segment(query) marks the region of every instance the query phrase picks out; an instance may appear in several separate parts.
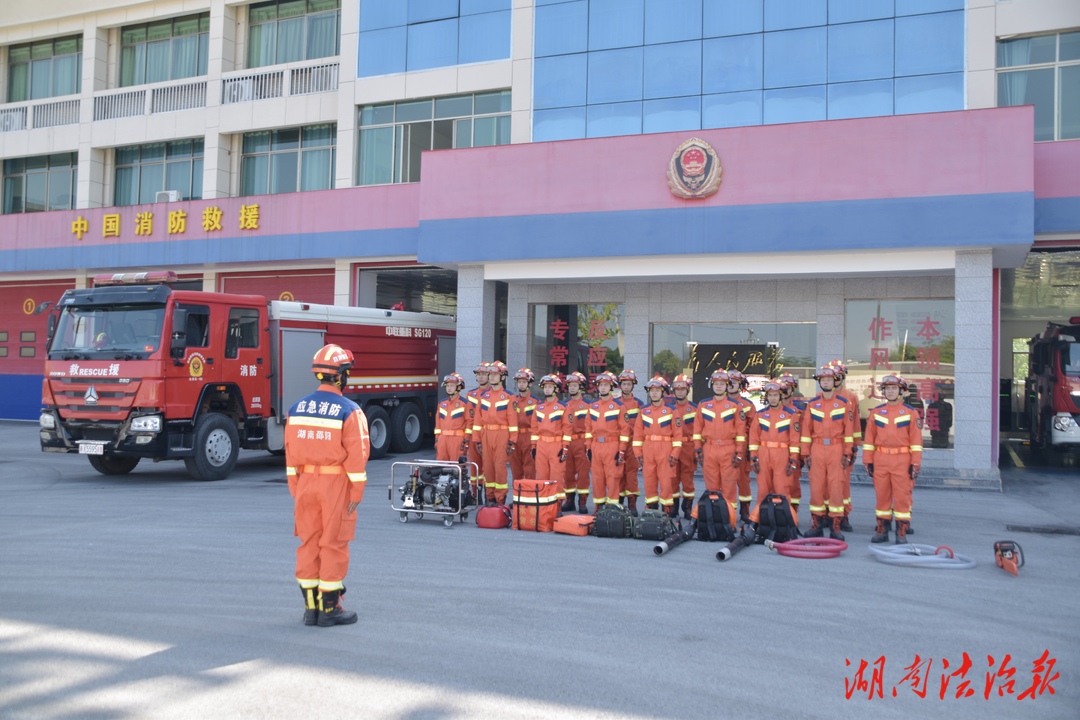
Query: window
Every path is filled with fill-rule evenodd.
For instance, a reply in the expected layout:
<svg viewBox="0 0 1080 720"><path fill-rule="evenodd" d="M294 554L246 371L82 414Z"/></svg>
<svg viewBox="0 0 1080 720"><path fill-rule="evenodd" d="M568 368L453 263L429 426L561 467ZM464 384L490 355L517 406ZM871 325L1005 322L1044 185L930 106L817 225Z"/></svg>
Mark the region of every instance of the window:
<svg viewBox="0 0 1080 720"><path fill-rule="evenodd" d="M251 68L338 55L340 51L340 0L273 0L267 2L252 4L249 8L250 36L248 46L248 67Z"/></svg>
<svg viewBox="0 0 1080 720"><path fill-rule="evenodd" d="M244 196L330 189L334 187L336 152L336 124L322 124L307 127L244 133L240 194Z"/></svg>
<svg viewBox="0 0 1080 720"><path fill-rule="evenodd" d="M504 59L510 58L511 28L511 0L363 0L360 10L360 31L358 53L358 77L365 77Z"/></svg>
<svg viewBox="0 0 1080 720"><path fill-rule="evenodd" d="M3 214L9 214L55 210L68 210L74 208L77 177L78 158L76 153L60 153L47 156L40 156L5 160L3 166Z"/></svg>
<svg viewBox="0 0 1080 720"><path fill-rule="evenodd" d="M154 203L157 191L174 190L179 192L183 200L198 199L202 198L203 154L203 139L192 139L117 148L115 152L115 176L114 205L119 206Z"/></svg>
<svg viewBox="0 0 1080 720"><path fill-rule="evenodd" d="M1031 104L1035 106L1035 141L1044 141L1080 138L1080 32L1073 32L1000 41L997 46L998 86L997 90L999 107Z"/></svg>
<svg viewBox="0 0 1080 720"><path fill-rule="evenodd" d="M200 14L124 27L121 31L120 87L206 75L208 59L209 13Z"/></svg>
<svg viewBox="0 0 1080 720"><path fill-rule="evenodd" d="M187 347L208 347L210 343L210 311L208 306L188 305L178 305L177 307L187 310L187 318L185 330L185 341Z"/></svg>
<svg viewBox="0 0 1080 720"><path fill-rule="evenodd" d="M504 145L510 143L510 91L493 92L400 102L393 104L362 106L360 116L359 185L413 182L420 181L421 153L426 150Z"/></svg>
<svg viewBox="0 0 1080 720"><path fill-rule="evenodd" d="M581 372L591 379L604 370L618 375L624 368L624 360L621 350L625 342L622 329L625 325L625 307L620 303L571 305L530 305L528 358L530 367L537 370L537 374Z"/></svg>
<svg viewBox="0 0 1080 720"><path fill-rule="evenodd" d="M82 36L63 38L11 46L8 52L8 102L16 102L74 94L81 92Z"/></svg>
<svg viewBox="0 0 1080 720"><path fill-rule="evenodd" d="M251 308L230 308L229 320L225 354L226 358L234 359L238 357L240 348L259 348L259 311Z"/></svg>

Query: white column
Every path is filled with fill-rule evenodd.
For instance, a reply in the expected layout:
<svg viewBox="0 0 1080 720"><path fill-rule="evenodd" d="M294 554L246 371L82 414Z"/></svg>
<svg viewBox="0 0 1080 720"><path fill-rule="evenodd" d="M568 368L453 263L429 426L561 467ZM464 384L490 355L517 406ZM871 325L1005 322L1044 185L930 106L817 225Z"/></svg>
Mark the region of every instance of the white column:
<svg viewBox="0 0 1080 720"><path fill-rule="evenodd" d="M956 253L955 286L955 443L954 466L957 470L986 471L998 472L993 463L993 447L998 439L998 430L992 419L997 396L992 370L993 306L993 267L991 250L962 250Z"/></svg>
<svg viewBox="0 0 1080 720"><path fill-rule="evenodd" d="M458 309L455 368L464 377L472 377L472 371L480 362L493 360L495 340L495 289L494 282L484 280L483 265L469 265L458 267Z"/></svg>
<svg viewBox="0 0 1080 720"><path fill-rule="evenodd" d="M358 51L359 25L359 0L343 0L341 4L340 29L341 33L338 78L337 105L337 128L335 176L335 188L345 188L354 186L356 182L354 171L356 166L358 129L357 106L354 99Z"/></svg>

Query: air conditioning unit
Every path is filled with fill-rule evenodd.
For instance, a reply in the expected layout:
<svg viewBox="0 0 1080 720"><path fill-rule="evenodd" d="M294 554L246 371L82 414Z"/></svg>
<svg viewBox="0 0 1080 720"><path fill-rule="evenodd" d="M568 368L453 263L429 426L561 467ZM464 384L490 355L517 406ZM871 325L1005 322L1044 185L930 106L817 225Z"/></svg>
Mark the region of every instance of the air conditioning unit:
<svg viewBox="0 0 1080 720"><path fill-rule="evenodd" d="M10 132L25 130L25 115L21 112L9 112L0 115L0 132Z"/></svg>
<svg viewBox="0 0 1080 720"><path fill-rule="evenodd" d="M155 196L155 203L170 202L176 202L181 199L181 195L179 191L175 190L167 190L163 191L158 191Z"/></svg>
<svg viewBox="0 0 1080 720"><path fill-rule="evenodd" d="M227 82L224 88L223 95L223 104L232 104L254 100L254 78L239 78Z"/></svg>

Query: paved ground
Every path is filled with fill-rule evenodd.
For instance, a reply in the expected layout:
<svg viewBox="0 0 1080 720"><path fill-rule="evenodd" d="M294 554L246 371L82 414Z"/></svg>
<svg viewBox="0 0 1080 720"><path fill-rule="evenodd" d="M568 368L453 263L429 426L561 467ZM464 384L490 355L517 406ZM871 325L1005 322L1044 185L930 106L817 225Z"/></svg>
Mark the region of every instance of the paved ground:
<svg viewBox="0 0 1080 720"><path fill-rule="evenodd" d="M464 718L684 718L729 716L803 718L1080 718L1080 535L1007 531L1006 525L1077 528L1080 476L1075 466L1005 470L1005 494L928 489L916 493L915 539L975 556L980 565L968 572L893 568L870 558L871 488L854 488L856 531L843 558L824 562L786 559L754 546L725 564L714 561L715 545L693 542L658 559L647 542L480 530L471 522L448 529L427 519L402 525L387 501L390 461L373 462L354 549L348 604L362 616L357 625L327 629L301 625L301 597L292 579L291 507L280 459L248 452L231 478L214 484L190 481L179 464L145 464L123 479L98 476L81 457L41 454L34 425L0 422L0 718L282 718L336 716L408 720ZM1017 579L994 567L991 543L1004 537L1020 541L1029 559ZM1016 700L1031 684L1033 663L1048 650L1058 677L1034 699ZM939 700L944 659L955 671L967 652L972 698L954 699L958 678ZM866 680L883 657L882 698L844 691L864 659ZM1013 695L997 696L997 670L1007 654L1015 671ZM901 681L918 655L925 699ZM987 672L992 674L991 698L983 699Z"/></svg>

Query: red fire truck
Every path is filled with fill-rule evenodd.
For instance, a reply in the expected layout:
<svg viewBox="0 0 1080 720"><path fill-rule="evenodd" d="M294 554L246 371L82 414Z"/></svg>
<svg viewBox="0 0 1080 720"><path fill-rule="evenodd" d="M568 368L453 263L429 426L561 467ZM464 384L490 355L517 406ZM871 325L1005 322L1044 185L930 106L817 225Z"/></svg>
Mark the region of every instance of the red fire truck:
<svg viewBox="0 0 1080 720"><path fill-rule="evenodd" d="M96 471L111 475L127 474L145 457L154 460L183 459L191 475L204 481L224 478L233 470L240 448L283 452L285 414L295 401L315 388L310 362L318 348L331 341L351 350L357 358L345 393L363 407L369 421L373 457L417 450L425 434L433 431L440 375L453 369L455 320L439 315L267 300L263 297L173 289L176 275L168 271L96 277L93 288L68 290L51 310L40 423L40 440L43 451L85 454Z"/></svg>
<svg viewBox="0 0 1080 720"><path fill-rule="evenodd" d="M1045 331L1029 340L1029 355L1028 374L1025 384L1026 405L1032 445L1044 448L1080 447L1080 352L1080 316L1070 318L1069 325L1049 323Z"/></svg>

